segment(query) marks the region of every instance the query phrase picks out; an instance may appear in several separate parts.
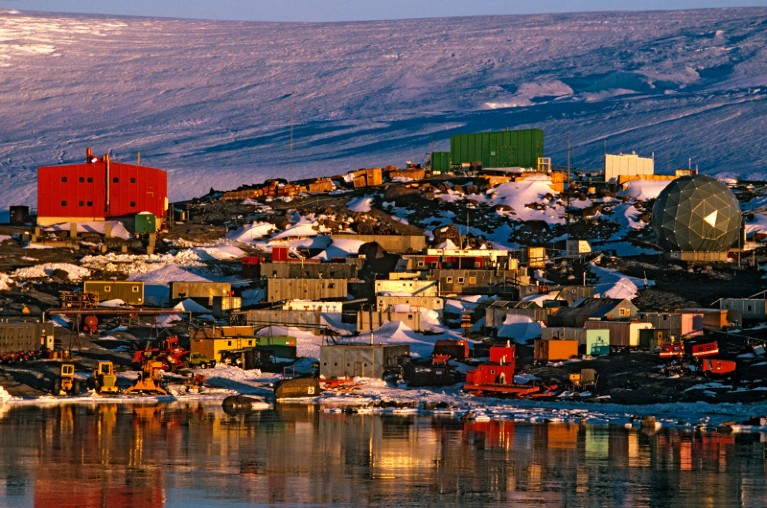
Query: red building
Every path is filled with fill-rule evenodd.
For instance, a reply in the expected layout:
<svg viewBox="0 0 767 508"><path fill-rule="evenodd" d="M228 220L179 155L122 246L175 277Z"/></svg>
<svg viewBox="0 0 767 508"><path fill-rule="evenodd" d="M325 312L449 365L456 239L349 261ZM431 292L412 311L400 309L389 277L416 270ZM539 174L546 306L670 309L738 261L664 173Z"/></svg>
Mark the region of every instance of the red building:
<svg viewBox="0 0 767 508"><path fill-rule="evenodd" d="M126 164L110 161L108 153L101 158L92 156L91 148L87 148L85 164L38 167L38 225L49 225L64 222L78 222L132 217L141 212L148 212L154 214L159 222L164 220L168 207L167 174L164 170L143 166Z"/></svg>

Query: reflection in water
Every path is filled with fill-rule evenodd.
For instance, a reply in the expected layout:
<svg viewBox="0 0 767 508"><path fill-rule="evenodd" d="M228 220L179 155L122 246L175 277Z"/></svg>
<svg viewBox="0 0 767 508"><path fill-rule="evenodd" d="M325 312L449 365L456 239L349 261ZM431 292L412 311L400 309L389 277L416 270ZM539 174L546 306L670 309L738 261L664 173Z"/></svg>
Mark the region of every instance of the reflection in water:
<svg viewBox="0 0 767 508"><path fill-rule="evenodd" d="M530 424L510 421L464 422L451 418L325 413L313 406L283 405L270 410L227 416L218 404L195 402L154 405L76 404L47 407L7 406L0 420L0 497L4 506L146 506L262 504L375 506L457 504L465 506L507 505L582 506L764 506L767 502L765 445L760 434L701 433L692 430L666 429L651 433L619 427L586 426L570 423Z"/></svg>

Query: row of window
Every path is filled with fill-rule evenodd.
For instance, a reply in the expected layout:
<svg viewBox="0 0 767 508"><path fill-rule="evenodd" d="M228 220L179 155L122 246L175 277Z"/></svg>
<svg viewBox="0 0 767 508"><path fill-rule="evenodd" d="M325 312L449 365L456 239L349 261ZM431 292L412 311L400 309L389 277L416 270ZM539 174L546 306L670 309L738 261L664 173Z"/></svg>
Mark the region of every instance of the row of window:
<svg viewBox="0 0 767 508"><path fill-rule="evenodd" d="M86 206L90 207L94 205L92 201L78 201L78 206ZM66 200L62 200L60 203L62 207L66 207L68 203ZM129 204L130 207L136 207L136 202L132 201Z"/></svg>
<svg viewBox="0 0 767 508"><path fill-rule="evenodd" d="M329 283L325 284L324 283L320 284L320 289L335 289L335 285L334 281ZM273 271L273 278L277 278L277 275L278 277L277 271ZM291 282L288 282L288 286L291 287L293 286L292 280ZM304 286L308 285L304 282ZM304 291L308 291L307 287ZM296 282L300 285L302 283Z"/></svg>
<svg viewBox="0 0 767 508"><path fill-rule="evenodd" d="M227 347L233 347L233 341L229 340L228 342L227 340ZM250 338L247 342L247 346L252 346L253 344L253 340L251 339Z"/></svg>
<svg viewBox="0 0 767 508"><path fill-rule="evenodd" d="M470 275L469 280L469 284L476 284L476 277ZM466 278L462 277L457 277L457 283L460 284L464 284ZM445 282L449 284L453 282L453 277L449 276L445 278Z"/></svg>
<svg viewBox="0 0 767 508"><path fill-rule="evenodd" d="M136 293L140 292L140 286L131 286L131 292ZM111 292L111 286L102 286L104 287L100 290L105 293L110 292Z"/></svg>
<svg viewBox="0 0 767 508"><path fill-rule="evenodd" d="M92 183L93 181L93 177L79 177L78 180L79 183ZM68 177L66 176L61 176L61 183L68 183ZM129 180L132 184L136 184L136 178L132 176ZM119 183L119 177L113 177L112 180L113 183Z"/></svg>

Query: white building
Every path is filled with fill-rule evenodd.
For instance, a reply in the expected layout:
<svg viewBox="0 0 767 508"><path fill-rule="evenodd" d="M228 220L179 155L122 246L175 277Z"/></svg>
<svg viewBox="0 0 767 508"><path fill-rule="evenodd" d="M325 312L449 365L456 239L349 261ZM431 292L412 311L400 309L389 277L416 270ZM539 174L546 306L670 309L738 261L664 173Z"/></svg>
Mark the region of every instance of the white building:
<svg viewBox="0 0 767 508"><path fill-rule="evenodd" d="M605 183L618 184L621 176L633 176L654 175L654 159L640 157L635 153L630 154L621 154L617 155L609 154L605 154Z"/></svg>

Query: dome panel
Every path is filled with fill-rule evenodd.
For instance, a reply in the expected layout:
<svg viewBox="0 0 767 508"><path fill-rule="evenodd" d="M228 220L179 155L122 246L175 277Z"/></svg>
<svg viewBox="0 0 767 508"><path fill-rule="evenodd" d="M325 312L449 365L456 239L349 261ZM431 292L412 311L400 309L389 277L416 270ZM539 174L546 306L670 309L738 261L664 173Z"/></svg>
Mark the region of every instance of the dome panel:
<svg viewBox="0 0 767 508"><path fill-rule="evenodd" d="M727 251L737 240L741 223L741 217L738 202L734 195L726 185L708 176L695 175L682 177L673 181L660 193L653 207L652 222L660 244L665 248L674 251L691 251L695 252L716 251Z"/></svg>

